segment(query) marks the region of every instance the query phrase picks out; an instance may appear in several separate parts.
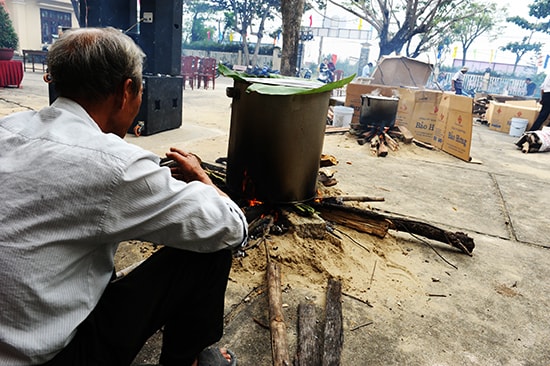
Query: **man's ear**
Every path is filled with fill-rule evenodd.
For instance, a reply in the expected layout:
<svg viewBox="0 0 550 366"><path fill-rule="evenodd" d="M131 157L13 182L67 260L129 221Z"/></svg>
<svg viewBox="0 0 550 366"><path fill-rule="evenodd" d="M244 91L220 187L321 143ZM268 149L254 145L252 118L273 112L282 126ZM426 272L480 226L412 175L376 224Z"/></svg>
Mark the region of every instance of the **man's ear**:
<svg viewBox="0 0 550 366"><path fill-rule="evenodd" d="M133 89L132 91L133 83L132 79L128 78L127 79L126 78L122 84L121 92L120 90L119 94L118 103L119 103L118 107L121 109L125 108L127 104L133 95Z"/></svg>

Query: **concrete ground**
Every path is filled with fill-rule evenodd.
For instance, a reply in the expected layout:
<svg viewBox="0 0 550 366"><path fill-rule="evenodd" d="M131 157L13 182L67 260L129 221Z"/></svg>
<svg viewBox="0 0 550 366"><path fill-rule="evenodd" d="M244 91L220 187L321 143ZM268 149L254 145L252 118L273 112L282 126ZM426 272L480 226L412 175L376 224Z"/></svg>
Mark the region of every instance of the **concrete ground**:
<svg viewBox="0 0 550 366"><path fill-rule="evenodd" d="M471 155L478 163L468 163L442 152L409 147L383 158L371 157L367 146L359 146L354 138L348 135L326 135L324 152L336 156L340 162L337 167L338 189L350 195L383 195L385 202L369 203L371 207L425 222L453 231L464 231L474 238L476 245L472 258L440 245L436 247L456 268L444 263L433 249L402 233L393 233L390 237L403 254L394 272L387 271L387 282L375 292L365 288L358 293L369 302L358 301L358 296L343 296L344 340L341 365L550 365L550 318L547 313L550 302L550 219L546 212L550 204L550 153L523 154L513 145L517 138L491 130L474 122ZM161 154L171 145L181 146L200 155L205 162L226 156L230 114L230 99L225 96L225 87L233 83L223 77L218 79L215 90L185 90L183 124L179 129L148 136L128 136L127 141ZM250 281L236 273L229 283L227 297L227 324L220 345L227 345L236 353L241 366L271 364L270 333L261 324L267 324L267 298L252 275ZM297 305L306 300L315 302L321 310L325 293L318 287L304 285L308 278L293 282L283 266L284 309L291 355L296 351ZM26 73L20 89L0 89L0 117L18 110L37 109L47 104L47 89L39 73ZM158 337L147 345L136 361L153 363L158 353ZM404 283L416 288L409 293ZM322 309L318 322L322 325Z"/></svg>

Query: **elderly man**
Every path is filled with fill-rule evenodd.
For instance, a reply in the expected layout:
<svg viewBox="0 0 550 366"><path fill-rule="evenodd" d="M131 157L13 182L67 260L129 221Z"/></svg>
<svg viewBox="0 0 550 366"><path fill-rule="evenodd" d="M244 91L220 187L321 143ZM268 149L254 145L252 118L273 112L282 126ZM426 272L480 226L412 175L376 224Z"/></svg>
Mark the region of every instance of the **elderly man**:
<svg viewBox="0 0 550 366"><path fill-rule="evenodd" d="M151 335L163 327L163 344L160 362L164 365L191 365L209 358L218 358L216 365L235 364L236 360L230 351L208 348L222 336L224 296L232 259L231 249L243 243L247 235L246 219L237 205L213 184L195 156L179 148L172 148L166 155L175 162L173 168L161 167L157 156L122 140L141 107L143 51L128 37L116 29L83 28L66 32L52 46L48 56L49 74L59 96L53 104L39 111L20 112L0 120L0 222L0 365L129 365ZM135 238L164 245L128 276L113 282L114 256L119 242Z"/></svg>
<svg viewBox="0 0 550 366"><path fill-rule="evenodd" d="M456 95L463 95L463 86L464 74L466 74L468 70L468 68L467 67L463 67L458 71L456 72L452 78L452 84L451 89L453 92L454 90Z"/></svg>

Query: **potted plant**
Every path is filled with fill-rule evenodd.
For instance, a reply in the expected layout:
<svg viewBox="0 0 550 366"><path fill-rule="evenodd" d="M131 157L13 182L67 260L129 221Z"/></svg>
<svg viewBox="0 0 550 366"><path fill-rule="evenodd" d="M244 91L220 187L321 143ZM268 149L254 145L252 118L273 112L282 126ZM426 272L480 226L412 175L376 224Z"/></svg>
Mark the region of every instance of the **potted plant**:
<svg viewBox="0 0 550 366"><path fill-rule="evenodd" d="M18 46L19 39L15 31L11 20L4 6L0 4L0 60L9 60L13 57L14 51Z"/></svg>

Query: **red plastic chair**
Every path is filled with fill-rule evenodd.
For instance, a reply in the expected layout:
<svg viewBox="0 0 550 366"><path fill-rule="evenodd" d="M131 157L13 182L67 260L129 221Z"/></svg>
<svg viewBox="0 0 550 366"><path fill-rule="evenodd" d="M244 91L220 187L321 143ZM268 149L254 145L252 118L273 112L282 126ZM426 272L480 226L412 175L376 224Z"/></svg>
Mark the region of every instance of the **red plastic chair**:
<svg viewBox="0 0 550 366"><path fill-rule="evenodd" d="M197 84L197 88L200 88L201 80L203 81L204 85L204 89L208 89L208 83L211 79L213 89L215 88L216 68L217 60L214 58L201 58L200 60L197 80L198 80Z"/></svg>
<svg viewBox="0 0 550 366"><path fill-rule="evenodd" d="M183 89L185 89L186 80L189 84L192 90L194 87L194 82L198 75L198 64L199 58L195 56L181 56L181 74L183 78Z"/></svg>
<svg viewBox="0 0 550 366"><path fill-rule="evenodd" d="M339 69L334 71L334 81L338 81L342 79L343 79L344 73L344 71ZM333 89L333 95L336 96L341 96L345 93L345 89L343 88Z"/></svg>

